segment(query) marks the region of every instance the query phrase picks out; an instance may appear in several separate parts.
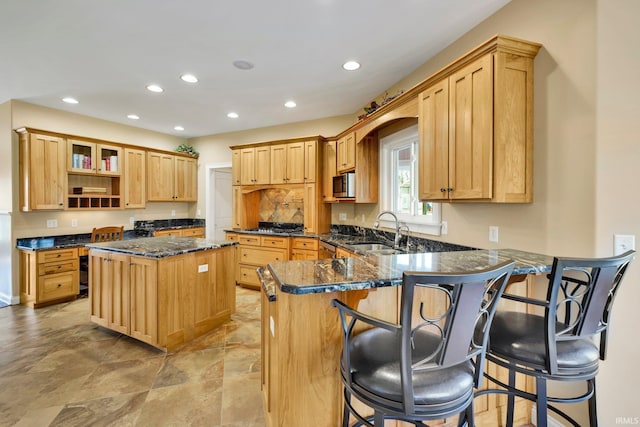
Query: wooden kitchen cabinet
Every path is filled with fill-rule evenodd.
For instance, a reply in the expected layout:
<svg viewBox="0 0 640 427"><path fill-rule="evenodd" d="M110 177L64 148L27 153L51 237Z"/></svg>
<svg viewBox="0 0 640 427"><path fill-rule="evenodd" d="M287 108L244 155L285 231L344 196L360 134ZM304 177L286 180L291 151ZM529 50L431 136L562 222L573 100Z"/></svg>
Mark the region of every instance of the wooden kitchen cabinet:
<svg viewBox="0 0 640 427"><path fill-rule="evenodd" d="M333 195L333 177L337 174L336 165L336 145L337 141L327 141L324 145L323 154L322 179L322 198L324 202L335 202L336 199Z"/></svg>
<svg viewBox="0 0 640 427"><path fill-rule="evenodd" d="M56 303L75 299L79 291L79 261L77 248L67 248L63 249L57 249L34 251L19 250L20 276L20 303L33 308L37 308Z"/></svg>
<svg viewBox="0 0 640 427"><path fill-rule="evenodd" d="M305 174L305 142L296 142L283 144L271 145L270 161L270 184L298 184L304 182Z"/></svg>
<svg viewBox="0 0 640 427"><path fill-rule="evenodd" d="M67 139L68 145L67 150L68 154L67 163L67 169L69 173L92 174L114 176L120 176L122 168L122 147L114 145L73 139Z"/></svg>
<svg viewBox="0 0 640 427"><path fill-rule="evenodd" d="M461 200L506 203L525 203L533 201L533 59L541 45L507 38L498 37L491 51L470 59L466 57L450 66L451 72L441 71L446 77L434 82L419 95L419 134L420 138L419 179L419 196L420 200L449 201Z"/></svg>
<svg viewBox="0 0 640 427"><path fill-rule="evenodd" d="M136 209L145 208L146 204L146 152L143 150L128 148L124 148L124 155L123 175L124 183L124 207L127 209Z"/></svg>
<svg viewBox="0 0 640 427"><path fill-rule="evenodd" d="M177 236L181 237L204 238L205 236L205 227L187 227L189 228L170 229L158 230L154 231L154 237L165 236Z"/></svg>
<svg viewBox="0 0 640 427"><path fill-rule="evenodd" d="M312 183L319 182L319 173L322 169L322 164L323 164L319 149L319 144L317 140L304 141L304 172L303 183Z"/></svg>
<svg viewBox="0 0 640 427"><path fill-rule="evenodd" d="M16 130L20 135L19 163L20 175L20 206L22 211L45 210L61 210L65 208L65 198L67 191L66 152L66 140L60 137L32 133L25 129Z"/></svg>
<svg viewBox="0 0 640 427"><path fill-rule="evenodd" d="M233 246L156 259L140 256L132 256L104 250L91 249L89 257L90 273L90 318L92 322L132 337L164 350L170 351L227 321L235 310L234 271L229 266L235 265L235 250Z"/></svg>
<svg viewBox="0 0 640 427"><path fill-rule="evenodd" d="M254 289L260 289L260 282L256 272L257 267L265 266L269 263L275 261L287 261L289 258L289 238L280 236L263 236L256 234L240 234L238 237L239 245L237 251L238 256L237 260L236 279L237 284Z"/></svg>
<svg viewBox="0 0 640 427"><path fill-rule="evenodd" d="M241 185L241 149L232 149L232 185Z"/></svg>
<svg viewBox="0 0 640 427"><path fill-rule="evenodd" d="M355 132L351 132L338 139L337 144L337 172L342 173L353 170L356 165L356 147Z"/></svg>
<svg viewBox="0 0 640 427"><path fill-rule="evenodd" d="M319 244L318 239L313 238L297 237L293 237L291 240L291 260L313 260L318 259L318 252Z"/></svg>
<svg viewBox="0 0 640 427"><path fill-rule="evenodd" d="M257 147L244 148L240 150L240 163L241 185L264 185L270 183L270 162L271 146L259 146Z"/></svg>
<svg viewBox="0 0 640 427"><path fill-rule="evenodd" d="M305 184L304 189L304 231L308 233L318 233L318 214L316 210L318 203L318 193L316 184Z"/></svg>
<svg viewBox="0 0 640 427"><path fill-rule="evenodd" d="M197 201L197 160L193 158L173 155L160 152L147 151L147 187L148 201L167 201L188 202Z"/></svg>

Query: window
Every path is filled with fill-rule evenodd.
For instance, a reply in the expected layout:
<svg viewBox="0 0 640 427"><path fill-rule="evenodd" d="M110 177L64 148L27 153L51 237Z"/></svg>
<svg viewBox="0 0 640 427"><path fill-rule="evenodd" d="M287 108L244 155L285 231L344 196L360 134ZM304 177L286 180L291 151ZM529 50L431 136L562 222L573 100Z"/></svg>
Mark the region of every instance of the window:
<svg viewBox="0 0 640 427"><path fill-rule="evenodd" d="M440 235L440 203L422 202L418 200L418 130L416 125L380 139L380 146L381 159L380 166L381 210L388 210L394 212L400 221L406 223L412 231ZM384 220L383 216L381 223L385 226L392 227L392 222Z"/></svg>

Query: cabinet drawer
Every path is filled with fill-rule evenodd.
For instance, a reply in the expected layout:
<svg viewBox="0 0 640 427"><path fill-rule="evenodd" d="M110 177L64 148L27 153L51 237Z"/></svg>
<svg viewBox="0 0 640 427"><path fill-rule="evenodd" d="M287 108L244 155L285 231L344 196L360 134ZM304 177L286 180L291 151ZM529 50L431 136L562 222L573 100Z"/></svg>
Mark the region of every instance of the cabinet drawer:
<svg viewBox="0 0 640 427"><path fill-rule="evenodd" d="M61 260L60 262L56 262L41 264L38 265L38 273L40 276L71 271L78 271L78 258L70 260Z"/></svg>
<svg viewBox="0 0 640 427"><path fill-rule="evenodd" d="M77 294L78 292L78 275L77 270L73 272L71 272L42 276L38 288L38 301L44 301L51 300Z"/></svg>
<svg viewBox="0 0 640 427"><path fill-rule="evenodd" d="M240 244L256 246L260 246L260 236L256 235L239 235L238 240Z"/></svg>
<svg viewBox="0 0 640 427"><path fill-rule="evenodd" d="M44 263L56 261L63 260L73 259L78 257L78 248L68 248L66 249L61 249L40 251L38 252L37 259L38 263Z"/></svg>
<svg viewBox="0 0 640 427"><path fill-rule="evenodd" d="M260 281L256 271L256 266L250 266L240 265L238 269L238 275L236 279L237 281L245 284L249 284L258 286L260 285Z"/></svg>
<svg viewBox="0 0 640 427"><path fill-rule="evenodd" d="M261 246L267 248L273 247L276 248L287 248L288 239L289 238L285 237L261 236Z"/></svg>
<svg viewBox="0 0 640 427"><path fill-rule="evenodd" d="M158 230L154 231L154 237L167 236L183 236L183 233L181 229L168 229L164 230Z"/></svg>
<svg viewBox="0 0 640 427"><path fill-rule="evenodd" d="M238 235L234 233L226 233L226 240L229 241L238 241Z"/></svg>
<svg viewBox="0 0 640 427"><path fill-rule="evenodd" d="M292 245L292 249L301 249L314 250L318 250L319 244L317 239L305 238L293 238Z"/></svg>
<svg viewBox="0 0 640 427"><path fill-rule="evenodd" d="M286 261L288 257L287 258L286 250L278 249L240 247L239 250L239 257L238 259L239 263L259 266L263 266L274 261Z"/></svg>
<svg viewBox="0 0 640 427"><path fill-rule="evenodd" d="M183 234L182 235L186 237L203 238L204 238L205 234L205 231L203 227L198 227L194 228L190 228L184 229L182 230Z"/></svg>

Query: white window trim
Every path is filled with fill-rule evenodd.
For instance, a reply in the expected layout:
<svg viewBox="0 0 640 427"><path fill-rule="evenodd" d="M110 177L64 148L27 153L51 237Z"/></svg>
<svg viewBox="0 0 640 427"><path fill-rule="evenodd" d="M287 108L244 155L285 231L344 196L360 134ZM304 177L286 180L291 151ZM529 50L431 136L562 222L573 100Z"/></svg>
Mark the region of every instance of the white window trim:
<svg viewBox="0 0 640 427"><path fill-rule="evenodd" d="M381 198L379 204L380 212L388 210L392 210L392 192L388 178L391 173L391 161L392 159L391 150L399 146L418 139L418 126L414 125L380 139L380 169L379 173L380 179L380 194ZM433 214L429 217L422 217L404 214L397 214L399 222L407 224L411 232L434 235L441 235L441 204L432 202ZM380 225L384 227L393 229L395 224L386 216L380 219ZM419 185L416 181L414 185Z"/></svg>

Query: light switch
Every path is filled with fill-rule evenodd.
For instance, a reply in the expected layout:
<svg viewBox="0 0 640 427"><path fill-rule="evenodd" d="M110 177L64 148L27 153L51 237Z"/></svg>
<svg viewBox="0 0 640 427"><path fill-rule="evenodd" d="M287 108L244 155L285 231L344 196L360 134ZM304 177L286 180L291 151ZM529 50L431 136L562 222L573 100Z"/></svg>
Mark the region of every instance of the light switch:
<svg viewBox="0 0 640 427"><path fill-rule="evenodd" d="M499 240L499 227L497 226L490 226L489 229L489 241L492 242L498 242Z"/></svg>
<svg viewBox="0 0 640 427"><path fill-rule="evenodd" d="M620 235L614 234L614 255L618 255L630 250L635 250L635 235Z"/></svg>

